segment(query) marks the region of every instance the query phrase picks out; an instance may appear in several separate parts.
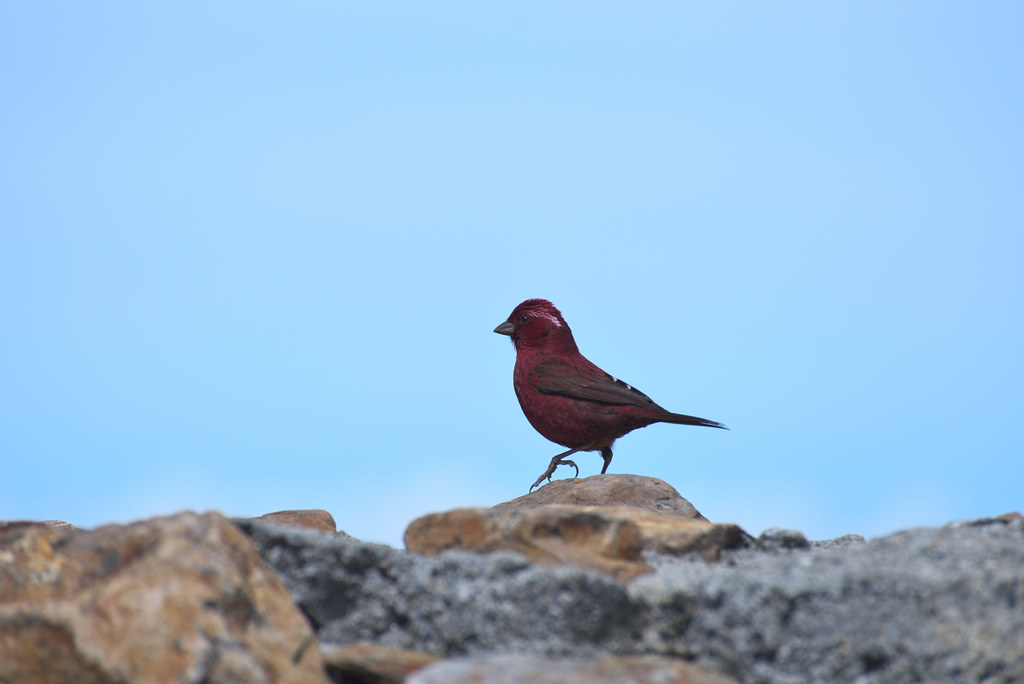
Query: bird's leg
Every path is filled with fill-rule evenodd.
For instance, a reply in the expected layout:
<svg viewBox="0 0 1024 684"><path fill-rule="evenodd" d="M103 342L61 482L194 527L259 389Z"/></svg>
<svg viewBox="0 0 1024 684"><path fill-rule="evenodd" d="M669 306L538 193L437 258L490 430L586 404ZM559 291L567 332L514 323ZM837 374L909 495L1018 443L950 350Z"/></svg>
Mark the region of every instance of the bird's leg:
<svg viewBox="0 0 1024 684"><path fill-rule="evenodd" d="M576 471L574 477L578 477L578 466L571 460L563 458L579 451L582 448L574 448L557 455L553 457L547 469L536 481L531 487L529 491L538 486L546 479L550 481L551 477L559 465L570 465L574 467Z"/></svg>
<svg viewBox="0 0 1024 684"><path fill-rule="evenodd" d="M612 459L612 450L610 447L606 447L601 450L601 455L604 460L604 464L602 469L601 474L605 474L606 471Z"/></svg>

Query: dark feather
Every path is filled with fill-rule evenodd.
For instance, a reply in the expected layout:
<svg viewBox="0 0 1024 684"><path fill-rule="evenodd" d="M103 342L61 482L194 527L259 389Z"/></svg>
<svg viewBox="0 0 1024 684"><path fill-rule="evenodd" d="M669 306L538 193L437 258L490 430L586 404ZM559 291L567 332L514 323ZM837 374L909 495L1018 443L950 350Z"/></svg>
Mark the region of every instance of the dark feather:
<svg viewBox="0 0 1024 684"><path fill-rule="evenodd" d="M581 399L616 405L627 405L664 410L645 394L628 384L602 371L598 371L602 377L593 379L581 377L580 372L562 359L553 359L537 364L537 389L546 394L556 394L576 399Z"/></svg>
<svg viewBox="0 0 1024 684"><path fill-rule="evenodd" d="M600 376L592 380L580 373L580 369L563 359L549 359L538 364L536 369L537 373L536 388L543 393L563 396L575 399L592 401L612 405L632 406L649 409L658 413L651 416L661 422L702 426L729 429L723 424L694 416L672 413L662 408L641 391L593 366L589 374Z"/></svg>

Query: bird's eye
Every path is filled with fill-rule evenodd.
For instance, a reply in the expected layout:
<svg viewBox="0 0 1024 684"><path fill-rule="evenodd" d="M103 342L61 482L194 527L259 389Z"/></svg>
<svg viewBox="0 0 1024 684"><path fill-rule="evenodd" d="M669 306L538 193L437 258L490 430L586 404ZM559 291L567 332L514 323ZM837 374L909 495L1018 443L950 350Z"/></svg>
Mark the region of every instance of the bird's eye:
<svg viewBox="0 0 1024 684"><path fill-rule="evenodd" d="M527 323L530 319L530 316L526 315L520 316L519 323L523 324Z"/></svg>

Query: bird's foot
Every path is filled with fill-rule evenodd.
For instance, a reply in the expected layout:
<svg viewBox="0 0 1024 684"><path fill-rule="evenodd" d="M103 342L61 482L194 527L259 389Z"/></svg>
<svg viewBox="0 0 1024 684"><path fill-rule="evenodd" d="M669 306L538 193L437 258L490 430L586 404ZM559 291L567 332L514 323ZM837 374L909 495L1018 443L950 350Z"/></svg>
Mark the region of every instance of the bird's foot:
<svg viewBox="0 0 1024 684"><path fill-rule="evenodd" d="M541 484L546 478L549 482L555 468L550 466L531 486L528 491L529 494L535 488L541 485Z"/></svg>
<svg viewBox="0 0 1024 684"><path fill-rule="evenodd" d="M550 482L552 476L559 465L570 465L575 468L575 473L574 477L578 477L579 470L577 464L571 460L562 458L560 455L553 458L547 469L531 486L529 490L530 492L537 487L546 479Z"/></svg>

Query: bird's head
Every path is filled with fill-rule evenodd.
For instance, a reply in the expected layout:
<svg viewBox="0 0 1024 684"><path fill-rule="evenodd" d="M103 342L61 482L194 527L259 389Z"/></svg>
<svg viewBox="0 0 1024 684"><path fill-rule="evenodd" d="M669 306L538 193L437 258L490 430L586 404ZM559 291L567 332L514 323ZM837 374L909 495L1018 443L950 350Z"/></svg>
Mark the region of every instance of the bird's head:
<svg viewBox="0 0 1024 684"><path fill-rule="evenodd" d="M527 348L534 348L555 351L567 351L578 352L572 333L560 312L551 302L541 299L530 299L523 302L516 307L506 321L500 324L493 332L509 335L517 351Z"/></svg>

